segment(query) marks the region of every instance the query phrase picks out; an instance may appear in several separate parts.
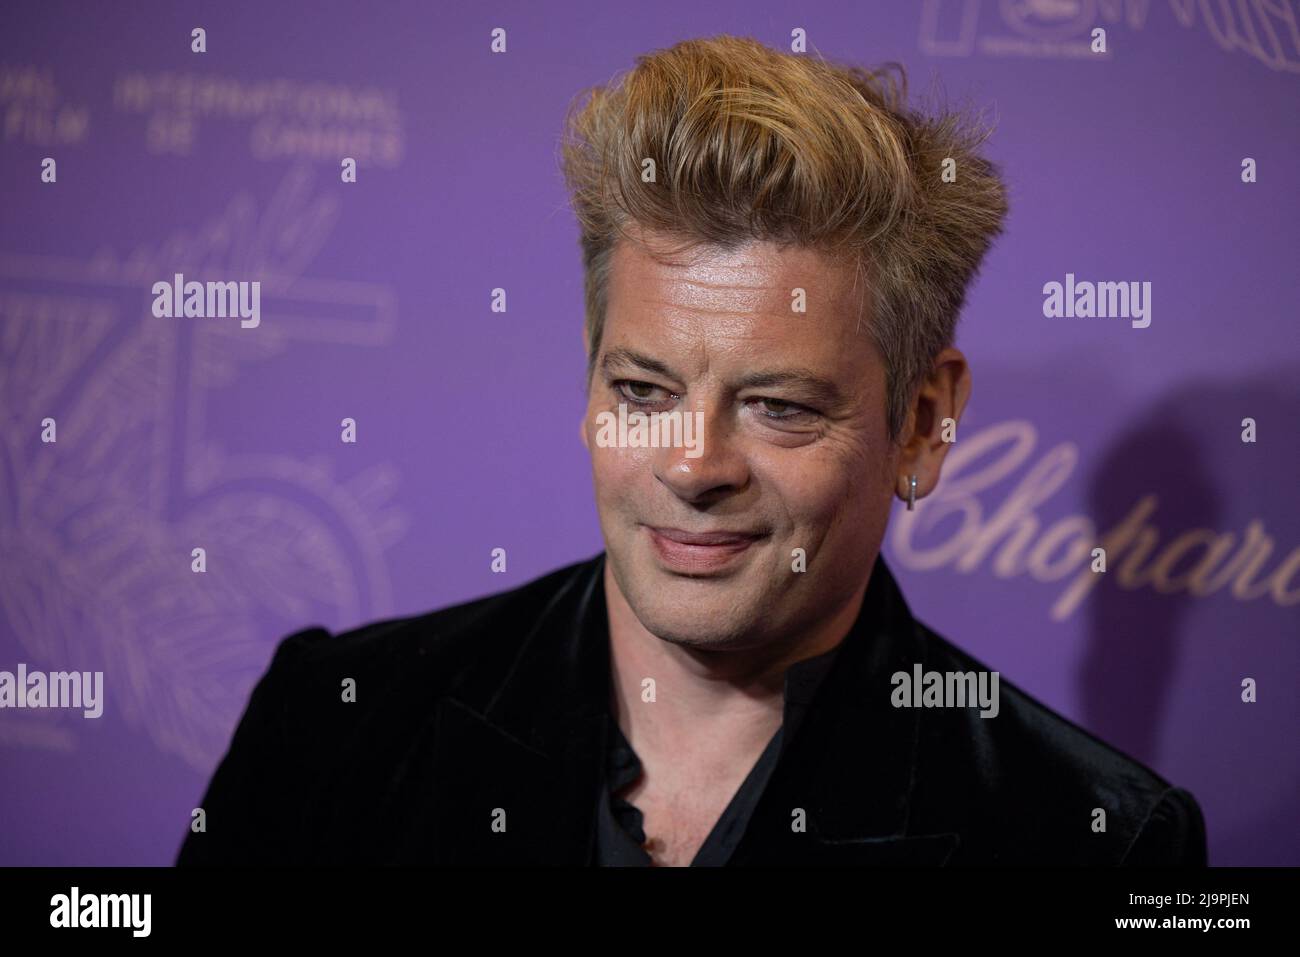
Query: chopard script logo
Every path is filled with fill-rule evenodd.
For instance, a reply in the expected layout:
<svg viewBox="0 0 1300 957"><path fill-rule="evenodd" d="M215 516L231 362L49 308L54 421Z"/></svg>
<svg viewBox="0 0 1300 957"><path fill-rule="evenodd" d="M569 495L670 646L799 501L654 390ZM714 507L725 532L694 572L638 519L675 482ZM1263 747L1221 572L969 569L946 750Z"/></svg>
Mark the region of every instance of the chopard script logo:
<svg viewBox="0 0 1300 957"><path fill-rule="evenodd" d="M994 573L1005 579L1026 573L1041 582L1067 581L1066 587L1050 612L1054 620L1065 620L1105 577L1113 577L1120 589L1133 590L1148 586L1165 595L1184 591L1201 598L1227 586L1235 600L1250 601L1266 596L1283 608L1300 603L1300 587L1294 582L1300 569L1300 548L1293 548L1269 574L1262 571L1276 544L1258 519L1252 519L1241 534L1194 527L1162 543L1160 532L1146 521L1158 510L1158 495L1141 495L1118 525L1101 532L1087 515L1067 515L1048 525L1035 511L1069 479L1079 455L1073 443L1059 443L1032 465L999 506L990 512L983 494L1025 465L1038 438L1033 424L1016 419L981 430L954 446L945 462L943 480L934 494L890 523L893 545L902 564L912 569L930 570L948 566L965 573L977 569L992 552ZM918 547L916 540L945 521L948 528L959 518L957 532L937 544ZM1093 571L1093 549L1105 549L1108 575Z"/></svg>

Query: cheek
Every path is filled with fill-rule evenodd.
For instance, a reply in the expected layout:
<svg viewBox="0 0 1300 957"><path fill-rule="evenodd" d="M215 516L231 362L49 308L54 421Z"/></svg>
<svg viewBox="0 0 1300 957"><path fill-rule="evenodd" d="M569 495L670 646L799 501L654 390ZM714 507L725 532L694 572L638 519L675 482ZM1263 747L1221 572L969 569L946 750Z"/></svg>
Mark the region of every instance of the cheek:
<svg viewBox="0 0 1300 957"><path fill-rule="evenodd" d="M788 516L795 525L822 528L866 517L879 492L880 464L864 446L829 449L822 455L798 457L798 462L784 456L770 460L765 471L769 485L776 491Z"/></svg>
<svg viewBox="0 0 1300 957"><path fill-rule="evenodd" d="M862 483L849 482L842 474L834 472L824 472L812 477L804 477L790 492L790 496L787 500L791 514L797 524L822 528L829 528L844 523L849 515L861 514L865 500Z"/></svg>
<svg viewBox="0 0 1300 957"><path fill-rule="evenodd" d="M644 492L641 486L653 475L653 463L644 450L621 448L603 448L596 445L594 431L589 436L594 485L597 499L601 502L610 504L625 500L644 499Z"/></svg>

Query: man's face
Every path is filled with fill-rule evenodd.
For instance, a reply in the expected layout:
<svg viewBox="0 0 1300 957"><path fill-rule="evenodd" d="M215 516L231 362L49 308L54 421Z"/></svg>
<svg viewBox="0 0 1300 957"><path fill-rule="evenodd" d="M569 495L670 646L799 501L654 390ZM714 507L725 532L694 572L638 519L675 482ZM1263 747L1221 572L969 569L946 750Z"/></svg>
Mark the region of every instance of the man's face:
<svg viewBox="0 0 1300 957"><path fill-rule="evenodd" d="M583 438L592 454L595 494L611 572L639 622L659 638L703 650L765 647L792 642L842 609L866 580L883 536L895 484L896 455L887 440L885 367L858 322L862 288L854 289L853 272L811 251L756 243L732 252L704 246L678 257L679 265L663 265L635 243L621 242L614 253L604 331L592 378ZM703 413L702 455L693 458L688 448L600 447L598 413L617 413L620 402L632 411ZM806 292L806 312L792 309L799 288ZM795 572L796 549L804 550L807 571Z"/></svg>

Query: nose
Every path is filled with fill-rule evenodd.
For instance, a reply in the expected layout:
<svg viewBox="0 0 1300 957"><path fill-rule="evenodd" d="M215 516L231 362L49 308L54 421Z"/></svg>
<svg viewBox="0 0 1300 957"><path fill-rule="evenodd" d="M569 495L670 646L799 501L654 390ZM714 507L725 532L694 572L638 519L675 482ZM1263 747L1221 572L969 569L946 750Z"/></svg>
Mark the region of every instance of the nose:
<svg viewBox="0 0 1300 957"><path fill-rule="evenodd" d="M719 403L702 401L695 402L694 409L682 409L683 420L689 417L696 448L670 447L659 449L654 460L654 473L657 479L682 500L694 504L706 504L711 500L745 488L751 478L748 464L725 408Z"/></svg>

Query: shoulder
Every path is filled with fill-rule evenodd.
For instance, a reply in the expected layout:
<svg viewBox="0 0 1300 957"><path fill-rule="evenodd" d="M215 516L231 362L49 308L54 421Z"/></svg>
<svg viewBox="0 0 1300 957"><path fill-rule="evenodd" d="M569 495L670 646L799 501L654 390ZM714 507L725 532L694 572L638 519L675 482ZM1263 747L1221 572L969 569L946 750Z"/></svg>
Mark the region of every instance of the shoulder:
<svg viewBox="0 0 1300 957"><path fill-rule="evenodd" d="M999 674L997 714L984 718L978 709L940 709L921 722L925 739L917 760L928 765L928 772L972 796L965 814L969 848L979 859L1003 863L1052 863L1036 855L1055 854L1059 863L1146 865L1203 865L1205 861L1204 821L1197 801L1187 790L1173 785L1154 770L1059 713ZM913 623L926 650L927 670L946 672L997 672L918 621Z"/></svg>
<svg viewBox="0 0 1300 957"><path fill-rule="evenodd" d="M292 683L304 690L327 680L337 689L345 677L356 681L356 704L362 704L363 685L372 694L388 695L418 685L420 700L457 690L459 684L477 677L500 678L508 670L530 628L543 618L549 606L580 582L598 559L593 558L552 571L517 587L417 615L379 620L335 634L322 627L311 627L286 636L278 644L268 673L292 674Z"/></svg>
<svg viewBox="0 0 1300 957"><path fill-rule="evenodd" d="M299 630L278 641L270 664L255 685L226 752L213 775L201 804L211 825L207 833L188 833L177 860L179 864L300 862L321 843L321 833L342 841L359 809L380 808L396 772L427 731L443 695L467 691L485 696L508 673L531 629L546 616L547 609L591 576L599 557L551 572L518 587L419 615L379 620L335 634L319 626Z"/></svg>

